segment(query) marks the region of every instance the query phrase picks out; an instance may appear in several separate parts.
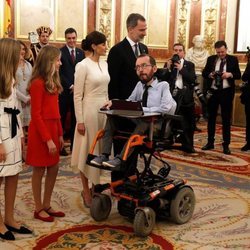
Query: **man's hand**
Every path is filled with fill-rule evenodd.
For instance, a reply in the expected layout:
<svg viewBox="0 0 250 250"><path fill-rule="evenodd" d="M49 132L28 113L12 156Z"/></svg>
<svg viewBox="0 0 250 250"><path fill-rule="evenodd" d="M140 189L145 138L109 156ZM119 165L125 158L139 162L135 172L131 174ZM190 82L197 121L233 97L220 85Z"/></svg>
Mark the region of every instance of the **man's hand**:
<svg viewBox="0 0 250 250"><path fill-rule="evenodd" d="M216 72L212 72L207 76L210 78L214 79L215 73Z"/></svg>
<svg viewBox="0 0 250 250"><path fill-rule="evenodd" d="M70 93L72 93L74 92L74 85L72 83L69 89L70 91Z"/></svg>
<svg viewBox="0 0 250 250"><path fill-rule="evenodd" d="M166 65L167 63L167 69L170 70L171 69L172 61L171 58L167 59Z"/></svg>
<svg viewBox="0 0 250 250"><path fill-rule="evenodd" d="M174 64L174 68L175 68L179 71L182 69L183 65L181 63L175 62Z"/></svg>
<svg viewBox="0 0 250 250"><path fill-rule="evenodd" d="M223 72L222 77L221 75L222 79L233 78L233 76L231 72Z"/></svg>

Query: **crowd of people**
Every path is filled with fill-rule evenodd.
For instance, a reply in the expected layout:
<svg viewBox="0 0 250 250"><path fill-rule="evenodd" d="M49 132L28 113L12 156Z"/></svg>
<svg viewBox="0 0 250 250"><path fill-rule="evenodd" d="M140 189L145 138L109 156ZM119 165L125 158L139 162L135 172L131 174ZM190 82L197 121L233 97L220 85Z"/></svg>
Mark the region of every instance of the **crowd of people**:
<svg viewBox="0 0 250 250"><path fill-rule="evenodd" d="M203 51L201 36L196 36L192 42L197 45L188 52L188 61L185 57L185 46L179 42L173 45L173 56L164 64L164 74L157 78L157 68L155 59L148 52L148 47L141 42L146 35L147 26L145 18L141 14L133 13L127 17L127 36L120 42L111 48L106 61L101 58L107 54L107 40L105 35L97 31L90 32L82 41L80 49L76 47L77 33L74 28L65 29L65 46L59 49L49 44L49 38L52 32L51 28L42 26L37 29L39 42L28 48L25 43L9 38L0 38L0 186L5 178L5 210L4 217L0 212L0 238L7 240L16 240L13 233L31 234L32 230L18 223L14 217L14 205L19 174L23 168L23 161L32 168L32 189L35 207L34 218L46 222L53 222L55 217L65 217L65 212L52 208L51 199L58 172L60 155L69 155L64 146L64 139L69 110L70 112L70 136L71 165L73 169L79 171L82 184L81 193L84 205L89 208L91 205L94 186L100 182L101 171L86 164L87 156L97 131L104 128L105 133L102 142L95 149L96 158L92 159L91 163L98 166L117 167L121 162L126 142L112 142L115 129L130 131L134 134L143 134L149 129L149 123L142 119L134 121L124 118L107 117L97 111L102 107L110 107L112 98L135 101L142 101L143 111L182 115L183 119L182 127L183 131L180 137L181 150L191 154L195 153L194 141L195 121L194 89L196 81L195 67L202 61L202 75L207 81L207 93L208 129L208 142L201 150L214 150L216 120L219 106L221 110L223 138L223 154L230 154L230 131L233 101L235 92L235 80L240 79L241 74L237 57L227 54L227 45L225 41L216 41L215 46L216 55L208 56L207 51ZM246 144L240 149L244 151L250 150L249 97L245 103L246 119ZM131 174L136 170L137 155L130 151ZM250 63L241 78L245 81L250 81ZM122 172L117 171L112 173L111 180L121 179ZM112 144L114 145L114 158L110 159Z"/></svg>

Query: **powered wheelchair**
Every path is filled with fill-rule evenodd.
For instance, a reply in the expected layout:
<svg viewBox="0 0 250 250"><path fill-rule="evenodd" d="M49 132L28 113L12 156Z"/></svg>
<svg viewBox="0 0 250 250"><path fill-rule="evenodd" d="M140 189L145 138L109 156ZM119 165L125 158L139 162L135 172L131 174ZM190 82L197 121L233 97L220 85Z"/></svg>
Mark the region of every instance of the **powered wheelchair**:
<svg viewBox="0 0 250 250"><path fill-rule="evenodd" d="M133 220L134 233L138 236L144 237L149 235L153 229L157 218L164 219L169 219L175 223L180 224L184 224L190 220L194 211L195 203L195 197L193 189L188 185L186 180L170 177L169 174L171 167L166 161L162 159L160 152L168 148L168 144L164 140L164 136L166 128L169 124L168 120L182 119L177 115L167 115L164 117L158 114L147 117L150 121L150 130L148 135L131 135L128 140L125 152L122 158L122 162L120 166L113 168L102 166L97 166L90 163L95 156L93 153L97 142L104 136L104 130L100 130L97 134L91 147L87 160L88 165L109 171L122 171L123 175L120 180L109 183L95 185L92 203L90 209L90 213L93 219L97 221L102 221L108 218L112 205L110 196L106 194L105 190L110 190L110 194L118 200L117 210L121 215ZM140 172L137 167L135 175L130 176L127 175L130 166L127 165L129 154L132 149L138 153L144 165ZM153 132L154 123L160 119L163 120L159 135L155 136ZM153 157L162 165L157 173L153 173L151 166ZM115 135L122 139L124 135Z"/></svg>

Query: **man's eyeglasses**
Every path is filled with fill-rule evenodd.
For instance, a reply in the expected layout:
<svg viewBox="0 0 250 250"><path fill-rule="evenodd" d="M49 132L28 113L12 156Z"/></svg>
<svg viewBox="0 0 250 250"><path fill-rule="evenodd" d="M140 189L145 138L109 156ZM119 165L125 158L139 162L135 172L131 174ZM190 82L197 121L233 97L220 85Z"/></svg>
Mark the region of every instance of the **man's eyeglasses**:
<svg viewBox="0 0 250 250"><path fill-rule="evenodd" d="M135 66L135 70L138 71L141 69L143 70L144 69L147 67L151 66L153 65L149 64L143 63L145 64L137 65Z"/></svg>

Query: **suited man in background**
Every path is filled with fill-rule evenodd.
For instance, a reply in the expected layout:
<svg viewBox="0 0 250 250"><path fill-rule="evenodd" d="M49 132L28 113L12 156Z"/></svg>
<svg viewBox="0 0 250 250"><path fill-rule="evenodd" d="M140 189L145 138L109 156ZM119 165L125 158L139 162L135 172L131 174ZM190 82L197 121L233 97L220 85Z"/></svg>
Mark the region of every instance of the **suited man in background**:
<svg viewBox="0 0 250 250"><path fill-rule="evenodd" d="M61 60L62 64L59 71L60 75L61 83L63 87L63 91L59 97L59 105L60 109L61 121L64 132L65 132L65 125L68 111L70 111L71 124L70 125L70 142L71 140L70 151L73 145L74 131L76 123L73 98L74 85L74 81L75 65L79 62L84 59L84 54L82 50L78 48L76 48L77 34L76 30L73 28L69 28L65 30L65 36L66 44L61 49ZM60 153L62 155L69 155L64 148Z"/></svg>
<svg viewBox="0 0 250 250"><path fill-rule="evenodd" d="M207 81L209 93L209 98L207 103L208 119L208 123L207 127L208 133L208 140L206 145L201 150L207 150L214 149L215 132L216 124L216 119L218 111L219 105L221 109L223 140L223 154L231 154L229 147L231 135L230 133L231 125L231 116L232 112L233 102L235 91L235 80L241 78L241 74L237 57L227 54L227 45L225 41L219 40L214 45L217 55L213 55L207 58L207 62L203 71L202 75Z"/></svg>
<svg viewBox="0 0 250 250"><path fill-rule="evenodd" d="M127 18L126 22L127 32L127 36L120 42L111 48L107 59L108 65L108 69L110 76L110 82L108 87L109 99L126 99L129 97L136 85L139 80L137 73L136 75L135 65L137 56L141 54L148 54L148 50L147 46L140 42L146 35L147 26L145 18L141 15L137 13L131 13ZM134 123L126 119L121 119L119 123L121 125L120 130L130 131L134 131ZM114 155L120 153L125 143L120 141L114 141ZM134 165L131 169L131 173L132 175L137 163L137 158L136 156L131 164ZM112 173L112 180L118 179L121 177L121 173Z"/></svg>
<svg viewBox="0 0 250 250"><path fill-rule="evenodd" d="M166 62L164 66L166 70L164 77L161 78L167 81L170 85L170 89L173 96L177 103L177 109L178 114L183 116L182 129L184 130L181 136L182 150L187 153L195 153L194 144L195 116L195 108L194 100L193 96L196 77L195 70L195 65L190 61L184 60L185 52L185 48L183 44L179 43L175 43L173 46L173 57Z"/></svg>

